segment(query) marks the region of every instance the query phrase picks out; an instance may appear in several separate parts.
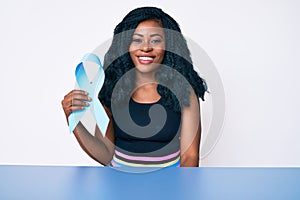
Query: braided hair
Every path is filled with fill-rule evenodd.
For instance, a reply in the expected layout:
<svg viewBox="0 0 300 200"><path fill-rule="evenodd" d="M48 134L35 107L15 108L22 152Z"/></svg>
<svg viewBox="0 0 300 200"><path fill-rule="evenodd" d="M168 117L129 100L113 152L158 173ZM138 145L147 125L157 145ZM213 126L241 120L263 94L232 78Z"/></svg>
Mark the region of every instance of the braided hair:
<svg viewBox="0 0 300 200"><path fill-rule="evenodd" d="M131 93L134 88L134 80L124 79L118 92L113 95L113 90L116 84L124 74L135 67L128 51L132 38L133 32L140 22L147 20L155 20L159 21L164 29L166 37L166 44L164 58L161 64L176 70L178 72L187 79L187 82L181 81L177 73L170 73L156 72L155 77L158 82L164 84L158 84L157 91L165 101L161 102L167 107L176 112L180 112L182 106L189 106L190 102L190 89L187 89L191 86L197 96L204 100L204 94L207 90L207 86L205 82L193 68L192 62L189 49L178 24L173 18L159 8L153 7L141 7L130 11L114 29L114 36L110 47L104 58L105 80L103 87L99 94L99 99L104 105L110 109L113 99L113 104L120 105ZM174 95L173 91L176 91L176 96ZM181 102L181 106L178 102Z"/></svg>

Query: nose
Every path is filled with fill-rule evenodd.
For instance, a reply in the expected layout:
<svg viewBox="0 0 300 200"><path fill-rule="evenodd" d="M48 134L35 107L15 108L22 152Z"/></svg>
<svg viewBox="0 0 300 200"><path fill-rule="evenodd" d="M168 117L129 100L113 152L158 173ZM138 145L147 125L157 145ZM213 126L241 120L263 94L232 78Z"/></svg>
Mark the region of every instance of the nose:
<svg viewBox="0 0 300 200"><path fill-rule="evenodd" d="M149 52L153 50L153 47L148 43L150 42L144 42L141 47L140 49L144 52Z"/></svg>

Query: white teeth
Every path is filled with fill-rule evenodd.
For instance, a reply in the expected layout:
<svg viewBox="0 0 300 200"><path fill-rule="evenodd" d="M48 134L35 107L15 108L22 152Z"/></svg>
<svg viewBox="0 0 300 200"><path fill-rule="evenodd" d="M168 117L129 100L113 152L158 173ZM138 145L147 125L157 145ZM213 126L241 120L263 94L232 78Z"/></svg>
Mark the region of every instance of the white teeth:
<svg viewBox="0 0 300 200"><path fill-rule="evenodd" d="M153 60L153 58L151 57L139 57L139 59L147 61L145 60Z"/></svg>

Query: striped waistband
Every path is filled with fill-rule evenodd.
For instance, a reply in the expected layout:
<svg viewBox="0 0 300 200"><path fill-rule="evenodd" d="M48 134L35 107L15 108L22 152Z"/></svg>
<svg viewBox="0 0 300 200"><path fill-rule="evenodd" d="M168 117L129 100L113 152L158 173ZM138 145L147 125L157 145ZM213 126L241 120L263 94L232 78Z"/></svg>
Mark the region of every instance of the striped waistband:
<svg viewBox="0 0 300 200"><path fill-rule="evenodd" d="M112 167L159 167L157 168L164 167L179 167L180 165L180 151L167 155L158 157L142 156L136 156L128 155L119 151L115 150L115 153L111 162Z"/></svg>

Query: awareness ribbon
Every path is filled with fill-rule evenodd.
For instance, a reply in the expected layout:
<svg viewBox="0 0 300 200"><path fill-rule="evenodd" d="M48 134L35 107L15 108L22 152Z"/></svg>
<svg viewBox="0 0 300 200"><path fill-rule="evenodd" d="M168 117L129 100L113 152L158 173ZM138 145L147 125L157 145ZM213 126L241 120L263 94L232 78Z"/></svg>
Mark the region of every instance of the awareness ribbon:
<svg viewBox="0 0 300 200"><path fill-rule="evenodd" d="M70 132L72 133L75 128L86 111L88 109L90 109L103 136L105 135L106 131L109 121L109 119L102 105L98 99L98 94L102 87L105 79L105 74L102 65L98 56L94 54L86 54L76 68L75 73L77 83L80 89L86 91L92 99L89 103L89 107L84 107L84 110L75 111L70 114L68 118ZM85 71L83 63L87 61L96 63L98 67L98 71L92 82L90 82Z"/></svg>

